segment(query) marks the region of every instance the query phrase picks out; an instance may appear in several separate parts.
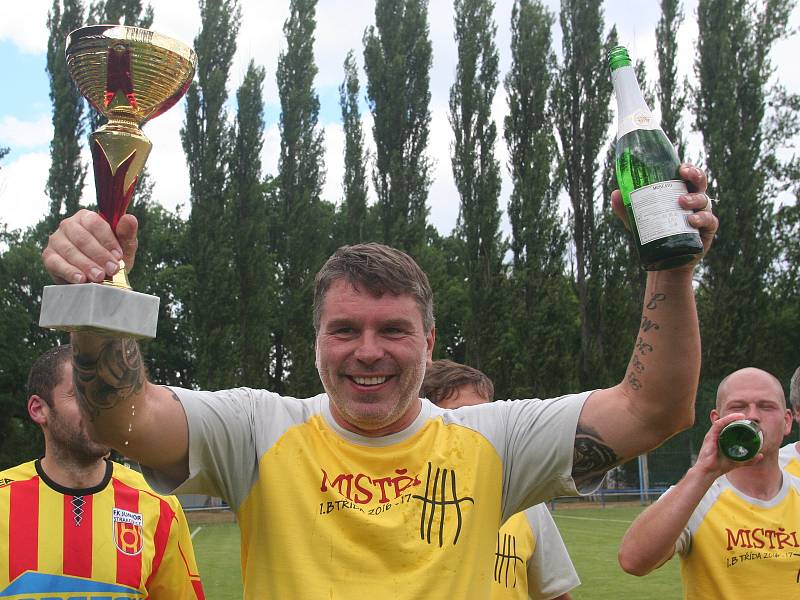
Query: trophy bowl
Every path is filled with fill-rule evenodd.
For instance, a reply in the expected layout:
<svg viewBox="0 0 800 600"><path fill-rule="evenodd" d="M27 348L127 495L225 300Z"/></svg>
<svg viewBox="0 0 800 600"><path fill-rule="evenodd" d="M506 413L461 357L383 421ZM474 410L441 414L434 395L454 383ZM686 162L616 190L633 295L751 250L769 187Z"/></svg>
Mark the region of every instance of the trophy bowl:
<svg viewBox="0 0 800 600"><path fill-rule="evenodd" d="M67 36L65 53L68 69L79 90L95 109L112 122L135 123L138 127L172 107L186 92L193 78L197 57L191 48L171 38L146 29L117 25L93 25L73 31Z"/></svg>
<svg viewBox="0 0 800 600"><path fill-rule="evenodd" d="M195 52L187 46L168 37L146 29L117 25L94 25L74 30L66 39L65 56L68 69L80 92L108 121L89 136L97 196L98 211L114 230L127 208L152 146L140 129L143 124L176 104L188 89L193 78L197 59ZM159 301L157 297L132 291L128 282L125 265L121 261L119 272L103 283L47 286L43 290L40 326L69 331L87 331L108 335L126 335L145 338L155 336Z"/></svg>

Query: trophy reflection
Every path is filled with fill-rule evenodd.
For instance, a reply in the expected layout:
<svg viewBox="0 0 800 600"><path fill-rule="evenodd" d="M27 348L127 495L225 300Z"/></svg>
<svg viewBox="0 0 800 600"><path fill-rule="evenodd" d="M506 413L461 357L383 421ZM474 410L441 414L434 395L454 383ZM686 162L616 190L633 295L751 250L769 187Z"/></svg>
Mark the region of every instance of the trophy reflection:
<svg viewBox="0 0 800 600"><path fill-rule="evenodd" d="M79 90L92 106L108 119L107 123L91 134L90 141L99 213L115 230L131 199L152 145L139 129L144 123L169 109L183 96L192 81L197 57L192 49L177 41L146 29L116 25L94 25L75 30L67 36L65 53L68 69ZM133 291L128 282L125 265L121 260L118 274L101 284L51 285L43 289L39 326L68 331L88 331L108 335L125 335L138 338L155 338L158 315L159 298Z"/></svg>

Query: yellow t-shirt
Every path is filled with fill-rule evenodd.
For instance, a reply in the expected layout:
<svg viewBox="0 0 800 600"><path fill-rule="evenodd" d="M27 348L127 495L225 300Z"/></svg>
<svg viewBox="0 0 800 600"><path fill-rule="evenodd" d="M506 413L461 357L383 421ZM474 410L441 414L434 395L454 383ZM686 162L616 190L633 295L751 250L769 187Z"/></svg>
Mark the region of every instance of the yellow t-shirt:
<svg viewBox="0 0 800 600"><path fill-rule="evenodd" d="M585 394L548 401L500 402L446 411L423 399L421 413L406 430L380 438L366 438L344 430L332 418L326 394L301 401L258 390L240 389L212 393L176 390L187 412L190 443L190 476L178 489L222 496L235 510L241 529L241 553L245 598L266 599L440 598L485 599L490 595L492 551L500 523L517 511L553 496L576 493L571 474L574 434ZM171 486L156 473L146 473L156 487Z"/></svg>
<svg viewBox="0 0 800 600"><path fill-rule="evenodd" d="M491 600L548 600L566 593L581 584L559 532L545 504L538 504L512 516L498 531L494 562Z"/></svg>
<svg viewBox="0 0 800 600"><path fill-rule="evenodd" d="M717 479L698 505L676 545L676 549L680 556L684 595L687 600L728 600L760 598L795 598L800 591L797 581L800 564L800 480L786 473L780 491L773 499L766 501L750 498L735 489L724 475Z"/></svg>
<svg viewBox="0 0 800 600"><path fill-rule="evenodd" d="M119 464L108 461L104 480L93 488L77 490L60 486L48 478L37 459L0 472L0 598L57 600L61 598L105 598L109 600L202 600L204 596L185 517L177 498L159 496L146 484L141 474Z"/></svg>

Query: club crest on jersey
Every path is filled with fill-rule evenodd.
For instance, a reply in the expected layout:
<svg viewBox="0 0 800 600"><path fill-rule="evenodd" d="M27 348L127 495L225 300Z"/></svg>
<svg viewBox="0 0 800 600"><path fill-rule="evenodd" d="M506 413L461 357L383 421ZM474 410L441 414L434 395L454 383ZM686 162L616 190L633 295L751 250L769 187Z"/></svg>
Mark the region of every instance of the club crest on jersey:
<svg viewBox="0 0 800 600"><path fill-rule="evenodd" d="M114 507L112 516L113 534L114 542L117 549L124 554L131 556L137 555L141 553L143 546L143 519L141 514L132 512Z"/></svg>

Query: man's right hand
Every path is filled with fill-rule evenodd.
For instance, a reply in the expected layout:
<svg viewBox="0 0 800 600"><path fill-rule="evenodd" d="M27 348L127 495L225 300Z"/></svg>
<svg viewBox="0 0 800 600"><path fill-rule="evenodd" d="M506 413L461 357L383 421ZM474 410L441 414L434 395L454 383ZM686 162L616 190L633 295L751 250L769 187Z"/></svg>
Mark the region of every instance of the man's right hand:
<svg viewBox="0 0 800 600"><path fill-rule="evenodd" d="M753 465L763 460L763 454L760 453L752 459L744 462L731 460L722 455L718 448L718 439L723 428L731 422L747 418L743 413L733 413L720 417L713 421L712 425L705 436L693 469L703 472L713 481L720 476L736 468Z"/></svg>
<svg viewBox="0 0 800 600"><path fill-rule="evenodd" d="M106 278L114 275L119 269L119 261L123 260L128 271L132 269L138 244L137 236L138 223L134 215L126 214L120 219L115 234L108 223L97 213L82 208L74 215L62 221L57 231L50 235L48 244L41 255L45 268L56 283L72 283L101 282Z"/></svg>

